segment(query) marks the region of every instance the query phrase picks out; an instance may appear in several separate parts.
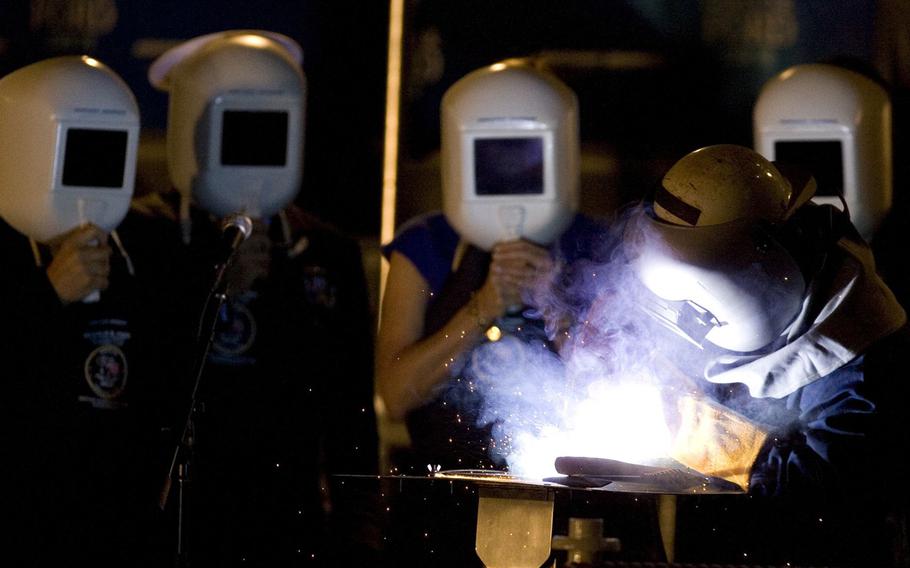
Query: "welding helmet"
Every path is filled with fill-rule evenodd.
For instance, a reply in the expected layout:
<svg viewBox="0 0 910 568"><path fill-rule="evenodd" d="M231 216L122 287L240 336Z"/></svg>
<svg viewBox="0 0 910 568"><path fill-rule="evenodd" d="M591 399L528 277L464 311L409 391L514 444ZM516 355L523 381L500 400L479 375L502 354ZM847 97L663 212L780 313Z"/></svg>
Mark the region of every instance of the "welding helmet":
<svg viewBox="0 0 910 568"><path fill-rule="evenodd" d="M893 179L892 175L891 104L886 90L873 80L857 72L833 65L819 64L805 64L791 67L769 80L760 91L753 113L754 148L772 161L799 165L812 173L818 184L818 191L813 199L816 203L833 205L842 209L845 203L851 219L863 237L869 240L891 208Z"/></svg>
<svg viewBox="0 0 910 568"><path fill-rule="evenodd" d="M810 198L814 183L810 177L788 179L774 165L750 149L732 144L706 147L685 156L667 171L654 197L653 209L642 208L630 217L624 233L624 247L636 275L647 290L645 309L661 322L701 347L705 341L729 351L746 352L756 351L774 341L795 318L801 307L806 284L799 265L779 238L782 227L795 209Z"/></svg>
<svg viewBox="0 0 910 568"><path fill-rule="evenodd" d="M122 79L107 66L89 56L63 56L44 60L16 70L0 80L0 216L19 232L40 242L46 242L84 223L93 223L105 231L113 231L126 215L133 195L140 123L138 107L132 92Z"/></svg>
<svg viewBox="0 0 910 568"><path fill-rule="evenodd" d="M152 86L169 93L167 133L167 161L172 184L186 197L191 197L202 209L221 217L236 213L257 217L270 217L291 202L298 193L302 176L302 159L304 128L305 78L300 65L302 56L299 44L285 35L255 30L233 30L201 36L179 45L161 55L151 66L148 75Z"/></svg>
<svg viewBox="0 0 910 568"><path fill-rule="evenodd" d="M578 207L579 158L578 104L574 92L556 77L523 60L508 60L469 73L450 87L443 97L441 113L441 165L444 214L463 239L487 251L497 242L522 238L545 245L555 240L569 225Z"/></svg>

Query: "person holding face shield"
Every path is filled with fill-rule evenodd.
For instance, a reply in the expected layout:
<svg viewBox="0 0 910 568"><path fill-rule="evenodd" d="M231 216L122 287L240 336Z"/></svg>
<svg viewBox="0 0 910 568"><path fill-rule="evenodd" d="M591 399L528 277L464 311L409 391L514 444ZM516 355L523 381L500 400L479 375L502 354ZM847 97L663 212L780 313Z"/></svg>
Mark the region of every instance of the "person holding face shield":
<svg viewBox="0 0 910 568"><path fill-rule="evenodd" d="M590 242L582 238L595 224L578 214L579 150L577 102L575 94L556 77L524 60L508 60L474 71L455 83L446 93L441 106L443 211L426 214L408 221L383 251L390 263L377 344L377 387L390 418L407 421L416 467L432 464L443 469L503 467L492 454L491 425L477 425L476 407L451 404L447 398L476 346L486 342L520 340L550 346L564 327L559 310L535 297L540 292L551 293L565 263L584 255Z"/></svg>
<svg viewBox="0 0 910 568"><path fill-rule="evenodd" d="M148 70L151 85L168 93L167 164L173 189L148 195L139 205L150 214L170 220L171 231L183 241L182 251L175 257L187 286L187 313L197 316L221 280L225 301L215 317L211 346L198 378L198 390L192 415L194 471L186 537L191 563L218 566L244 564L292 565L304 557L316 565L330 565L334 554L347 554L353 563L367 564L376 544L369 539L369 508L338 482L333 474L376 474L377 436L373 407L371 318L359 244L294 204L301 187L307 86L299 43L284 35L262 30L227 30L190 39L161 55ZM226 244L225 237L233 230L236 238Z"/></svg>
<svg viewBox="0 0 910 568"><path fill-rule="evenodd" d="M0 257L5 268L2 280L5 320L2 344L7 367L3 415L10 425L3 430L11 439L7 471L13 472L11 519L15 519L9 550L40 563L60 557L91 560L99 565L139 564L155 521L155 478L160 475L159 437L165 365L151 356L160 344L161 311L148 277L156 272L152 265L135 266L125 246L144 225L127 216L133 194L140 114L131 90L115 72L90 56L61 56L32 63L0 79Z"/></svg>
<svg viewBox="0 0 910 568"><path fill-rule="evenodd" d="M408 220L382 251L390 263L381 314L376 357L377 389L389 418L406 423L411 445L392 456L392 466L404 474L426 475L428 466L433 470L506 468L502 456L497 455L492 423L480 424L482 396L472 387L482 369L494 384L503 363L517 369L518 361L478 363L486 347L508 358L528 352L553 354L573 308L573 296L555 291L568 276L568 263L589 254L593 244L587 237L602 233L593 221L578 214L579 152L577 96L561 81L529 60L508 60L471 72L448 88L441 105L442 212L430 212ZM472 566L480 561L474 553L472 504L419 524L421 505L403 496L393 509L393 542L425 543L390 552L394 562L421 565L443 561L445 566ZM408 532L414 530L434 535L433 541Z"/></svg>
<svg viewBox="0 0 910 568"><path fill-rule="evenodd" d="M886 534L881 487L896 477L894 456L906 446L895 402L905 390L898 379L900 346L905 344L906 313L876 273L871 251L844 213L833 206L811 203L814 179L783 163L773 164L749 148L717 144L689 153L669 169L651 201L633 211L624 229L623 249L640 284L643 310L671 332L654 344L688 379L668 391L670 421L676 436L669 455L692 470L731 481L752 495L773 498L755 501L750 523L758 523L760 504L780 515L775 522L801 535L800 551L790 550L790 560L879 566L888 547L877 539ZM781 550L782 541L768 541L763 551ZM796 506L786 515L782 503Z"/></svg>

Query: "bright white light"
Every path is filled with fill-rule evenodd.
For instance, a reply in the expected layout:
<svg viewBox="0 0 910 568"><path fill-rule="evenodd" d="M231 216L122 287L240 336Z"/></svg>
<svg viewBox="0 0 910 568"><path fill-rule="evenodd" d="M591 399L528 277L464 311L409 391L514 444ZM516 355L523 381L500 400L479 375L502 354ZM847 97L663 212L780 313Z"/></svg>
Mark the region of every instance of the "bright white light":
<svg viewBox="0 0 910 568"><path fill-rule="evenodd" d="M515 451L509 458L510 469L513 475L537 479L557 475L554 468L555 458L562 456L607 458L632 463L643 464L667 456L670 443L670 434L666 425L661 396L657 387L649 384L618 384L606 381L598 381L587 388L587 397L568 409L564 428L549 426L544 428L536 435L526 432L516 434L513 440Z"/></svg>

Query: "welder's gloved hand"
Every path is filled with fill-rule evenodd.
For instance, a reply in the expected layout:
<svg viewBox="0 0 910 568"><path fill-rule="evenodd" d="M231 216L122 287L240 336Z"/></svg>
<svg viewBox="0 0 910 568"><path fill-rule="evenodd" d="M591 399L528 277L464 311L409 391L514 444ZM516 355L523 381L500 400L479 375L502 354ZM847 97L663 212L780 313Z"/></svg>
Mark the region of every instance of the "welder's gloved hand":
<svg viewBox="0 0 910 568"><path fill-rule="evenodd" d="M708 399L684 396L677 399L675 421L678 425L670 456L684 465L705 475L721 478L736 484L744 490L748 490L750 474L754 462L768 436L768 431L763 427Z"/></svg>

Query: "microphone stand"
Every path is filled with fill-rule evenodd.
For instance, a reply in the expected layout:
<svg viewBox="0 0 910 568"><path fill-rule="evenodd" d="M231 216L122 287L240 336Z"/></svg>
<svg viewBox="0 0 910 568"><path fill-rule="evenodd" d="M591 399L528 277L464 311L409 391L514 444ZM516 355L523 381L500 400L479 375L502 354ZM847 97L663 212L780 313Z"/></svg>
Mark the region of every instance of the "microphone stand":
<svg viewBox="0 0 910 568"><path fill-rule="evenodd" d="M189 407L178 438L163 487L159 497L159 506L162 511L166 508L168 498L171 492L175 470L177 474L178 488L177 530L175 568L190 567L190 551L188 546L187 523L187 500L188 488L193 476L195 416L197 412L198 393L203 373L214 339L218 316L227 298L224 274L232 256L224 262L217 265L213 284L204 304L197 332L197 340L202 348L195 363L194 374L194 382ZM205 341L201 342L205 333Z"/></svg>

